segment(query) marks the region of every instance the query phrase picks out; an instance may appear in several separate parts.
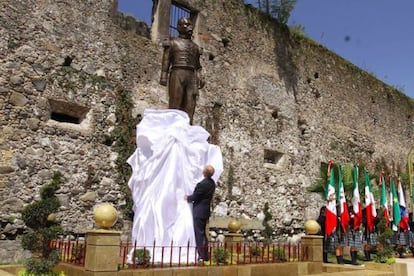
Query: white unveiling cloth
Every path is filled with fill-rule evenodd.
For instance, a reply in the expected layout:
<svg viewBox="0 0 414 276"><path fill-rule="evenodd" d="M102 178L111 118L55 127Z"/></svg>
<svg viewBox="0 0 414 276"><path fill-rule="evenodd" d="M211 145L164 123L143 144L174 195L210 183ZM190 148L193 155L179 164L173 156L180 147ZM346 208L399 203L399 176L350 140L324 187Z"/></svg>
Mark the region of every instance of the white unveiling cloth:
<svg viewBox="0 0 414 276"><path fill-rule="evenodd" d="M141 122L137 126L136 140L137 148L127 161L132 168L132 175L128 184L132 192L134 216L132 232L132 241L140 248L145 247L149 249L155 262L172 262L177 263L180 255L180 262L195 260L195 240L192 213L192 205L184 199L184 195L192 194L196 184L203 179L202 170L206 164L210 164L216 169L213 178L216 182L223 171L223 164L221 151L219 147L208 143L209 133L200 126L190 126L188 115L183 111L172 109L157 110L151 109L145 109ZM154 241L156 246L155 254L153 254ZM162 253L161 246L167 246ZM172 254L170 245L174 245ZM191 250L187 253L188 244ZM132 257L130 253L129 261Z"/></svg>

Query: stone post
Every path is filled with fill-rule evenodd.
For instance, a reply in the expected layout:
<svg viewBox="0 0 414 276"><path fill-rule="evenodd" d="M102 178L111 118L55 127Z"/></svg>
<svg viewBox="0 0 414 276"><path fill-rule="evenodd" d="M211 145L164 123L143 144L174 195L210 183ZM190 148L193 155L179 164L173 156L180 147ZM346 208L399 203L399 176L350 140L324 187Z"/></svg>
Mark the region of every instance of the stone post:
<svg viewBox="0 0 414 276"><path fill-rule="evenodd" d="M302 245L306 251L304 252L307 252L307 256L306 261L315 262L322 262L323 260L323 236L313 235L306 235L301 238Z"/></svg>
<svg viewBox="0 0 414 276"><path fill-rule="evenodd" d="M94 275L105 276L116 275L118 270L118 263L120 247L120 238L121 232L117 231L105 230L100 229L98 230L93 230L87 231L87 249L85 261L85 269L88 275Z"/></svg>
<svg viewBox="0 0 414 276"><path fill-rule="evenodd" d="M233 252L235 248L237 253L241 253L241 243L243 239L243 235L238 233L225 233L224 236L224 242L227 246L227 248L233 248Z"/></svg>

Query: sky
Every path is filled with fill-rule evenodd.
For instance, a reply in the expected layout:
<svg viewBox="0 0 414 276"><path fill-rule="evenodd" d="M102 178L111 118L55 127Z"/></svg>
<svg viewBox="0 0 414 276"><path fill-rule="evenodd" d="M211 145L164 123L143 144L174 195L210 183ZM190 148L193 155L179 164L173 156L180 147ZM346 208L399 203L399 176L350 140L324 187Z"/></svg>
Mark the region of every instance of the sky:
<svg viewBox="0 0 414 276"><path fill-rule="evenodd" d="M289 18L288 25L301 25L304 29L304 34L342 57L386 83L396 88L408 96L414 99L414 31L410 28L414 28L414 0L298 0ZM152 0L119 0L118 9L125 14L129 14L140 20L150 23ZM246 0L245 2L255 5L256 0Z"/></svg>

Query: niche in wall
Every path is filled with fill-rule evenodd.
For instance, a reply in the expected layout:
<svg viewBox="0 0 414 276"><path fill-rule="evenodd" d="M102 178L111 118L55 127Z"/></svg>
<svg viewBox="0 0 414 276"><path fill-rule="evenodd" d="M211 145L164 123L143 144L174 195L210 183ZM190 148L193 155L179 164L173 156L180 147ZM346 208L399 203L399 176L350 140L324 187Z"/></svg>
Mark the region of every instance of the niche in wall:
<svg viewBox="0 0 414 276"><path fill-rule="evenodd" d="M272 164L276 165L280 160L283 156L283 153L280 152L275 150L268 149L264 149L264 163L271 164Z"/></svg>
<svg viewBox="0 0 414 276"><path fill-rule="evenodd" d="M48 99L50 110L48 125L58 126L59 127L82 132L89 132L89 128L92 115L90 114L92 113L90 108L79 104L62 100L52 99Z"/></svg>
<svg viewBox="0 0 414 276"><path fill-rule="evenodd" d="M81 105L69 102L52 99L49 99L50 111L50 119L55 121L64 123L81 124L89 110L89 108Z"/></svg>

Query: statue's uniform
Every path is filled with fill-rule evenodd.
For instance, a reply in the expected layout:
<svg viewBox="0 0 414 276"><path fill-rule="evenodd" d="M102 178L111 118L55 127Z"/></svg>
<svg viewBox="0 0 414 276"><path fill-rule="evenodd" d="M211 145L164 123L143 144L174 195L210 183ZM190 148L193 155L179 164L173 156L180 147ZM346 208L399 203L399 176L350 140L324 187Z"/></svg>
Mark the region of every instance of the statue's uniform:
<svg viewBox="0 0 414 276"><path fill-rule="evenodd" d="M170 70L169 83L169 108L183 110L189 115L191 124L196 104L196 98L198 94L198 82L197 71L201 69L199 58L200 58L200 48L190 39L180 38L171 38L169 42L163 45L165 47L162 66L162 75L166 76Z"/></svg>

